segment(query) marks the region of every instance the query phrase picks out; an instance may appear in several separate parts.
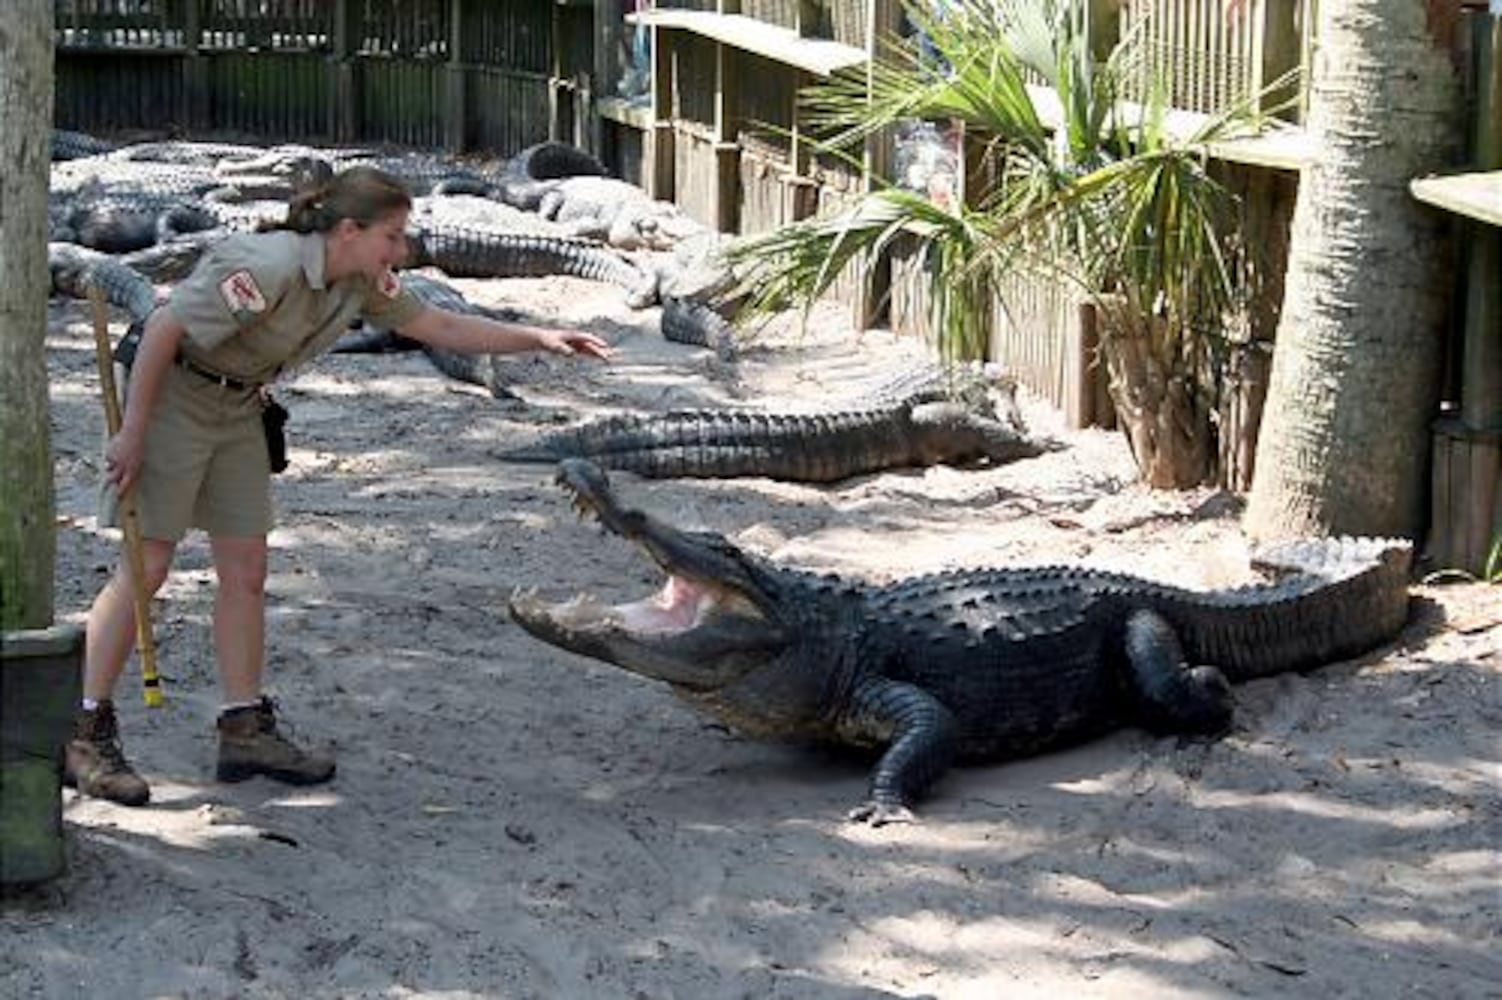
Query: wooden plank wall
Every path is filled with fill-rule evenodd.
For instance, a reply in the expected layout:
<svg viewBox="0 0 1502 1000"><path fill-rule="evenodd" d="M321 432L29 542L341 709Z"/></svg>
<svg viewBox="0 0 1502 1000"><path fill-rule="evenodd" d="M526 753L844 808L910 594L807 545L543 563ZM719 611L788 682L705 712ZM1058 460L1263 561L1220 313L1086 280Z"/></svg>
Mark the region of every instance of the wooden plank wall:
<svg viewBox="0 0 1502 1000"><path fill-rule="evenodd" d="M273 51L252 53L229 49L203 59L205 117L189 120L189 128L263 137L272 140L286 140L306 136L331 136L333 132L326 95L332 82L327 61L304 53ZM123 115L108 119L117 122L142 120Z"/></svg>
<svg viewBox="0 0 1502 1000"><path fill-rule="evenodd" d="M57 5L57 94L54 118L60 127L103 133L136 130L202 135L227 134L246 140L392 143L406 146L480 148L504 155L551 137L588 145L588 81L592 19L588 7L540 2L496 3L479 0L264 0L252 5L228 0L168 0L152 3L122 3L117 0L65 0Z"/></svg>
<svg viewBox="0 0 1502 1000"><path fill-rule="evenodd" d="M1148 66L1132 95L1140 97L1154 79L1162 80L1172 107L1211 113L1259 93L1268 84L1292 68L1303 64L1312 40L1312 22L1315 0L1247 0L1232 11L1223 0L1143 0L1120 7L1120 31L1142 31Z"/></svg>
<svg viewBox="0 0 1502 1000"><path fill-rule="evenodd" d="M741 13L777 26L797 29L799 17L799 0L741 0Z"/></svg>

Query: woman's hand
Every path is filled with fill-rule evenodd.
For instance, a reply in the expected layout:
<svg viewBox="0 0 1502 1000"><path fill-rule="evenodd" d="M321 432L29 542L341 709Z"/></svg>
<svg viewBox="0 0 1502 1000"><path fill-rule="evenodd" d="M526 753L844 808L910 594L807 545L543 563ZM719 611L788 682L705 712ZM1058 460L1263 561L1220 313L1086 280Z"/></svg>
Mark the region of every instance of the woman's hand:
<svg viewBox="0 0 1502 1000"><path fill-rule="evenodd" d="M142 435L124 430L110 438L105 451L105 472L107 480L114 484L118 496L124 496L135 482L140 472L144 455L144 443Z"/></svg>
<svg viewBox="0 0 1502 1000"><path fill-rule="evenodd" d="M567 356L582 354L602 360L607 360L612 356L613 350L606 341L595 334L579 331L540 329L538 333L538 349Z"/></svg>

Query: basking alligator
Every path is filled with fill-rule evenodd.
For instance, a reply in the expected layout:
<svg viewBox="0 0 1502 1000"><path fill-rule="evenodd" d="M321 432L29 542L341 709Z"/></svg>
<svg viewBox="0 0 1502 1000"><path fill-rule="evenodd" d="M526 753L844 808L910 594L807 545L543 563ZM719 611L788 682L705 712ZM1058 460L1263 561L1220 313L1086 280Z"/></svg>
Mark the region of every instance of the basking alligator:
<svg viewBox="0 0 1502 1000"><path fill-rule="evenodd" d="M143 322L156 307L155 291L151 283L139 273L109 255L69 243L49 242L48 259L52 292L80 299L87 298L90 286L99 286L107 302L121 308L136 322Z"/></svg>
<svg viewBox="0 0 1502 1000"><path fill-rule="evenodd" d="M125 253L140 250L182 235L204 231L218 226L217 220L195 203L171 195L153 195L134 192L121 194L107 194L82 200L66 213L54 236L68 235L71 241L90 248L110 253Z"/></svg>
<svg viewBox="0 0 1502 1000"><path fill-rule="evenodd" d="M546 141L526 147L506 161L502 173L503 182L521 183L575 176L603 176L608 172L602 162L586 151L572 145L555 141Z"/></svg>
<svg viewBox="0 0 1502 1000"><path fill-rule="evenodd" d="M903 392L887 391L848 411L779 414L737 410L680 410L657 415L618 415L550 433L534 443L496 453L503 461L556 462L568 458L587 458L607 468L629 471L648 478L761 476L785 481L830 483L858 475L897 468L954 465L999 464L1040 455L1057 445L1027 436L1011 398L1004 416L972 400L951 398L930 387Z"/></svg>
<svg viewBox="0 0 1502 1000"><path fill-rule="evenodd" d="M258 151L260 155L224 165L220 172L226 176L241 174L263 174L301 176L312 172L320 182L338 172L359 165L373 167L398 179L413 195L446 194L488 195L496 191L497 173L490 168L482 166L462 166L445 156L416 152L381 157L363 149L321 149L298 144L289 144Z"/></svg>
<svg viewBox="0 0 1502 1000"><path fill-rule="evenodd" d="M626 290L628 304L638 307L652 303L656 296L655 277L646 274L621 253L584 239L517 233L482 227L411 220L408 227L409 267L435 266L454 277L534 277L566 275L614 284Z"/></svg>
<svg viewBox="0 0 1502 1000"><path fill-rule="evenodd" d="M670 577L655 597L610 607L589 596L551 605L528 593L512 594L511 615L527 632L551 644L669 684L686 701L751 737L826 742L879 749L866 800L849 817L875 824L911 819L909 808L955 761L1014 758L1073 743L1124 725L1141 725L1167 733L1217 734L1227 728L1233 711L1229 683L1311 667L1358 655L1392 638L1406 623L1411 543L1402 540L1344 539L1293 541L1262 552L1259 565L1287 573L1277 583L1198 593L1120 574L1071 566L955 571L871 586L779 567L739 549L719 534L682 532L647 513L619 505L603 472L586 461L564 462L558 476L579 509L645 550Z"/></svg>
<svg viewBox="0 0 1502 1000"><path fill-rule="evenodd" d="M419 350L438 371L455 380L484 387L497 399L515 400L519 398L509 387L511 370L519 362L511 355L463 353L423 343L404 336L397 331L375 324L364 323L341 336L332 349L334 353L387 353ZM443 282L417 274L407 273L402 280L404 287L425 304L462 314L480 315L507 323L522 321L522 314L512 309L480 306L470 302L458 290Z"/></svg>
<svg viewBox="0 0 1502 1000"><path fill-rule="evenodd" d="M116 148L112 143L81 132L53 128L51 136L50 159L54 161L64 161L105 154Z"/></svg>

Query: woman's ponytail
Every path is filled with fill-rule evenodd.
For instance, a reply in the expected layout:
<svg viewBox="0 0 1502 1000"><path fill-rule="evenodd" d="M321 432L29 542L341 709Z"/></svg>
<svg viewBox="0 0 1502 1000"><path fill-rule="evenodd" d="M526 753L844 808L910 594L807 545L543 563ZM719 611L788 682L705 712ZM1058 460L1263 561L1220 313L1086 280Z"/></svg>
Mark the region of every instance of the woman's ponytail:
<svg viewBox="0 0 1502 1000"><path fill-rule="evenodd" d="M326 184L316 188L304 191L293 196L289 203L285 222L277 227L305 234L324 231L331 227L326 223L323 202L326 195Z"/></svg>
<svg viewBox="0 0 1502 1000"><path fill-rule="evenodd" d="M341 220L350 219L364 227L395 213L411 210L412 196L398 179L374 167L359 165L344 170L323 183L299 192L290 199L285 221L258 227L262 230L289 230L304 234L331 231Z"/></svg>

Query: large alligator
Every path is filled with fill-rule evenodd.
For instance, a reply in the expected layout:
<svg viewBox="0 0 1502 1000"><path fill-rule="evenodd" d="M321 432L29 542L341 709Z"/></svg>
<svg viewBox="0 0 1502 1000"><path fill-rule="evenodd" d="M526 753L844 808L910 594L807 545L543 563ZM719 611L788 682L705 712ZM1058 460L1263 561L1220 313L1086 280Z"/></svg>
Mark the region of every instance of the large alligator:
<svg viewBox="0 0 1502 1000"><path fill-rule="evenodd" d="M354 166L370 166L399 179L412 195L447 194L489 195L497 192L498 170L482 165L461 165L445 156L419 152L380 156L364 149L323 149L297 144L288 144L260 151L260 155L224 165L219 170L225 177L245 174L303 176L311 172L323 179Z"/></svg>
<svg viewBox="0 0 1502 1000"><path fill-rule="evenodd" d="M80 200L64 216L61 225L52 236L109 253L126 253L146 248L182 235L199 232L218 227L218 221L197 203L179 197L132 192L120 194L107 194Z"/></svg>
<svg viewBox="0 0 1502 1000"><path fill-rule="evenodd" d="M1182 589L1122 574L1071 566L954 571L872 586L779 567L710 532L685 532L617 501L602 470L575 460L558 471L577 508L643 549L669 576L655 597L611 607L590 596L550 605L531 593L513 593L510 614L525 630L547 643L670 684L675 693L740 733L759 738L823 742L876 749L867 797L849 816L875 825L911 819L910 808L955 761L997 760L1039 753L1131 724L1166 733L1218 735L1233 717L1230 683L1313 667L1362 654L1395 636L1407 620L1411 544L1404 540L1344 539L1295 541L1266 549L1258 565L1287 574L1273 583L1209 592Z"/></svg>
<svg viewBox="0 0 1502 1000"><path fill-rule="evenodd" d="M480 278L567 275L614 284L626 290L628 304L638 308L656 300L656 281L619 252L585 239L518 233L482 227L451 224L432 224L415 219L408 226L409 266L435 266L452 276Z"/></svg>
<svg viewBox="0 0 1502 1000"><path fill-rule="evenodd" d="M768 413L746 410L683 410L654 415L615 415L546 434L536 442L496 453L502 460L553 463L569 458L587 458L607 468L628 471L648 478L761 476L786 481L828 483L882 470L939 465L1000 464L1040 455L1057 446L1026 434L1012 394L1002 394L1003 413L992 408L996 401L953 398L932 384L905 392L889 389L863 400L850 410L809 413Z"/></svg>
<svg viewBox="0 0 1502 1000"><path fill-rule="evenodd" d="M112 253L137 251L183 235L218 228L234 231L252 231L262 220L271 221L285 217L287 199L301 187L317 181L317 173L310 167L302 173L242 177L230 184L208 167L190 164L174 167L153 161L123 161L112 159L95 165L98 169L72 177L56 177L48 200L52 238Z"/></svg>

